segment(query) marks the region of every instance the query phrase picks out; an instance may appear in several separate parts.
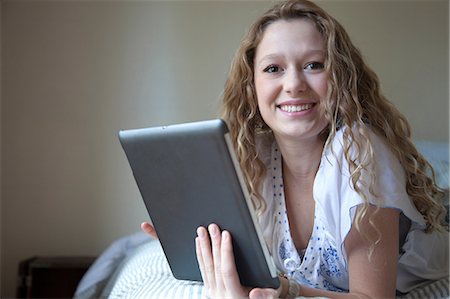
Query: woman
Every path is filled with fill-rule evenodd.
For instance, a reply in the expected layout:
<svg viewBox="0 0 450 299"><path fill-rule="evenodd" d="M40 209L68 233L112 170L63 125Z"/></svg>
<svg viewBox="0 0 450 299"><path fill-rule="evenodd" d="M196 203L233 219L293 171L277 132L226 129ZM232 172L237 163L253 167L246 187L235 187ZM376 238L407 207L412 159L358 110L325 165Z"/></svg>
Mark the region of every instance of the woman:
<svg viewBox="0 0 450 299"><path fill-rule="evenodd" d="M395 296L396 291L407 292L426 280L448 276L448 234L440 223L445 210L442 204L444 193L434 182L431 166L418 152L411 141L410 127L406 119L381 93L377 77L368 67L340 24L317 5L303 0L293 0L277 4L254 23L237 52L225 87L223 117L228 123L237 154L259 215L259 222L276 264L282 275L280 289L250 289L240 285L234 262L230 234L213 224L197 229L197 255L207 297L215 298L230 297L269 298L303 296L390 298ZM152 228L145 223L142 228L150 234Z"/></svg>

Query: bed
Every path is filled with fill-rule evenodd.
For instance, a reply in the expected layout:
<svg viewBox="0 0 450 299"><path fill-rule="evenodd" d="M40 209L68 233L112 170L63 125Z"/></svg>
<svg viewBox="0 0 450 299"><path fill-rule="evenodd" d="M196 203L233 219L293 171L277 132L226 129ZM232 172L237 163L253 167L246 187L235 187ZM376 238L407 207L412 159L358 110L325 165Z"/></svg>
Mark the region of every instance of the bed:
<svg viewBox="0 0 450 299"><path fill-rule="evenodd" d="M197 299L202 297L202 286L201 282L184 281L178 280L173 277L159 242L152 239L142 232L138 232L125 236L113 242L97 259L83 277L79 284L74 297L79 299L84 298L182 298ZM449 184L449 145L445 143L426 141L417 141L416 145L433 166L435 170L438 184L448 190ZM416 289L407 294L399 294L396 298L450 298L449 285L449 277L437 281L424 283L422 287ZM448 192L446 204L448 208ZM448 213L446 220L448 224Z"/></svg>

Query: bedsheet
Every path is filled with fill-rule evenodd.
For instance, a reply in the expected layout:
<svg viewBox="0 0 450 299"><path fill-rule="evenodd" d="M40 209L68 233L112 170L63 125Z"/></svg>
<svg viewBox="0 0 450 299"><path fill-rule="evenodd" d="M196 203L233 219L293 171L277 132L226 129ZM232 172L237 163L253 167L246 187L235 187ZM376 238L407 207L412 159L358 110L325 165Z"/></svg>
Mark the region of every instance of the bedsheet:
<svg viewBox="0 0 450 299"><path fill-rule="evenodd" d="M111 299L140 298L165 299L169 298L178 299L198 299L202 298L202 283L198 282L177 280L173 276L160 244L157 240L149 240L136 247L134 251L125 258L113 274L106 285L101 292L95 295L85 296L79 294L74 298L106 298ZM404 295L398 295L396 299L450 298L449 289L449 277L433 282Z"/></svg>
<svg viewBox="0 0 450 299"><path fill-rule="evenodd" d="M120 238L104 251L84 276L77 289L74 298L175 298L201 298L202 284L197 282L181 281L174 278L170 270L159 242L151 239L141 232ZM438 184L448 192L449 184L449 144L444 142L416 141L416 146L433 166ZM414 298L450 298L449 291L449 281L448 277L414 290L408 294L396 297L405 299ZM445 203L448 209L448 197ZM448 224L448 212L446 220Z"/></svg>

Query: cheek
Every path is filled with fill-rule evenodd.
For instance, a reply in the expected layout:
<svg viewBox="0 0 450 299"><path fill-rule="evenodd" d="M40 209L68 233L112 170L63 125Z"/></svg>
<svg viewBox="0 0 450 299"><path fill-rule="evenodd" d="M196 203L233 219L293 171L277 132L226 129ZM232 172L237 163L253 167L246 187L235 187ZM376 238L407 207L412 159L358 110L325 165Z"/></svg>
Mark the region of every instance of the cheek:
<svg viewBox="0 0 450 299"><path fill-rule="evenodd" d="M262 80L258 80L258 78L255 78L255 89L257 105L260 113L264 121L266 121L266 116L268 112L269 108L270 97L269 94L270 93L267 86Z"/></svg>
<svg viewBox="0 0 450 299"><path fill-rule="evenodd" d="M261 108L264 109L263 107L267 101L267 86L261 79L255 78L255 88L257 103L261 111Z"/></svg>
<svg viewBox="0 0 450 299"><path fill-rule="evenodd" d="M269 80L262 78L255 77L255 88L257 99L259 104L269 104L276 100L280 92L280 88L278 83L277 82L273 80Z"/></svg>
<svg viewBox="0 0 450 299"><path fill-rule="evenodd" d="M259 99L263 93L264 85L260 77L259 76L255 76L254 80L254 84L256 95L259 103Z"/></svg>
<svg viewBox="0 0 450 299"><path fill-rule="evenodd" d="M322 76L316 77L312 83L313 88L314 90L322 99L326 97L327 93L328 85L328 80L326 75L324 73Z"/></svg>
<svg viewBox="0 0 450 299"><path fill-rule="evenodd" d="M321 84L320 90L321 88L321 92L323 96L323 97L327 97L326 96L328 92L328 83L329 82L325 81Z"/></svg>

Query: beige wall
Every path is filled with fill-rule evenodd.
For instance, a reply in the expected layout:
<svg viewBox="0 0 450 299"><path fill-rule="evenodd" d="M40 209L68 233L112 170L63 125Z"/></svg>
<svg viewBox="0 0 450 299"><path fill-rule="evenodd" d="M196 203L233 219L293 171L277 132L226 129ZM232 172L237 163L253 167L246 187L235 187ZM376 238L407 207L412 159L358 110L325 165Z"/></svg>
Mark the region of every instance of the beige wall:
<svg viewBox="0 0 450 299"><path fill-rule="evenodd" d="M3 242L2 233L3 232L2 227L2 193L2 158L1 160L2 154L2 99L2 87L1 89L2 83L2 72L0 71L0 278L1 278L2 274L1 270L2 268L2 247L1 243ZM2 29L2 3L0 0L0 69L1 71L2 69L1 56L1 41L2 33L1 35ZM1 279L0 280L0 296L1 298L2 290L2 283Z"/></svg>
<svg viewBox="0 0 450 299"><path fill-rule="evenodd" d="M2 28L2 75L1 142L2 148L1 267L2 297L13 297L18 261L33 255L96 255L117 237L138 230L139 225L147 216L116 135L119 129L204 119L214 117L230 61L240 39L255 16L271 5L267 2L228 2L82 1L11 1L3 1L1 24ZM324 1L319 2L341 21L379 75L386 93L411 120L416 138L448 141L448 1L417 2L367 1Z"/></svg>

